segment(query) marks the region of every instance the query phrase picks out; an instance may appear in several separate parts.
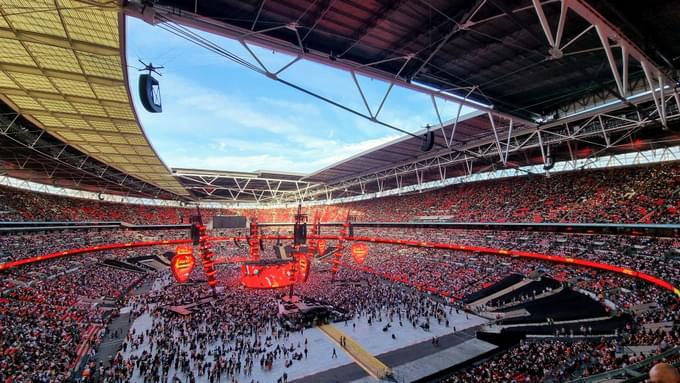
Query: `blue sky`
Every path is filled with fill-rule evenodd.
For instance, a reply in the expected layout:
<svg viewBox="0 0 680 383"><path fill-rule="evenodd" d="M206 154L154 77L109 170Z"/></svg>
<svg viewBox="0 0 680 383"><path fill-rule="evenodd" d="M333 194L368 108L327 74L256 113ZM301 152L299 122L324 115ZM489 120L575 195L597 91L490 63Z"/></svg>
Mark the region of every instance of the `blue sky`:
<svg viewBox="0 0 680 383"><path fill-rule="evenodd" d="M130 84L137 113L148 137L164 162L170 167L180 167L240 171L271 170L310 173L388 141L398 138L401 133L371 122L286 86L140 20L127 17L127 55ZM303 60L286 70L280 77L365 112L361 98L349 73ZM402 129L413 132L438 122L428 95L396 87L392 91L380 115L382 119ZM158 114L147 113L137 98L138 59L166 67L159 78L164 112ZM389 84L360 76L359 80L373 111L377 107ZM252 47L270 70L280 68L293 58L284 54ZM205 37L233 53L254 62L245 49L236 41L201 33ZM438 104L443 120L455 118L458 107L455 103L442 101Z"/></svg>

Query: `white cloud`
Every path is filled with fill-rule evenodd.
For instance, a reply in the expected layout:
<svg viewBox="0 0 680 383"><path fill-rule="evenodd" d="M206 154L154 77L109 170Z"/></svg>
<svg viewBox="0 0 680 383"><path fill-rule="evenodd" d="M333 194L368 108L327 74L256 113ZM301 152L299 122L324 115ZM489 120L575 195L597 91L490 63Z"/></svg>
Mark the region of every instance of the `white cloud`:
<svg viewBox="0 0 680 383"><path fill-rule="evenodd" d="M253 171L262 169L293 172L312 173L330 165L389 141L395 139L396 134L379 139L369 140L357 143L340 143L332 141L325 145L312 150L301 151L284 144L279 145L270 143L266 145L267 153L244 155L231 155L227 154L221 155L217 151L205 156L201 155L188 155L184 153L172 153L168 158L172 167L200 168L218 170ZM257 149L257 143L243 142L234 143L230 141L220 141L217 145L221 152L227 151L230 146L235 144L247 149Z"/></svg>
<svg viewBox="0 0 680 383"><path fill-rule="evenodd" d="M334 129L341 128L332 124L316 104L266 97L250 98L237 94L225 94L197 84L183 77L174 75L164 78L164 90L167 88L163 115L140 114L152 142L166 163L172 167L204 168L220 170L251 171L262 169L310 173L396 138L398 134L373 124L373 135L377 132L387 133L371 139L348 138L340 139Z"/></svg>
<svg viewBox="0 0 680 383"><path fill-rule="evenodd" d="M141 22L132 22L128 44L130 64L136 63L136 55L140 53L157 64L170 60L161 79L164 112L156 115L147 113L137 106L140 118L150 140L165 162L172 167L190 167L248 171L260 169L300 172L313 172L403 135L296 91L196 46L159 30L147 33L149 26ZM363 112L365 108L351 76L346 72L303 60L284 71L282 77ZM397 86L393 88L380 114L382 119L399 128L412 132L437 121L429 97ZM374 113L388 84L359 76L359 80ZM265 50L254 48L270 68L280 67L290 60L289 56L278 54L272 55ZM237 42L211 36L220 45L247 58L248 54ZM454 111L450 105L439 105L444 119ZM136 70L130 70L131 90L136 93Z"/></svg>

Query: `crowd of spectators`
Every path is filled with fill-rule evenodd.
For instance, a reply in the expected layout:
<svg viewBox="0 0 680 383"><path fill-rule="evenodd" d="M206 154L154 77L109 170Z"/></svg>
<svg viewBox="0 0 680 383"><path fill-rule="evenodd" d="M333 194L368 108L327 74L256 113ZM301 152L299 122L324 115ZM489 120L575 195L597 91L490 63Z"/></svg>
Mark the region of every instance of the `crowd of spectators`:
<svg viewBox="0 0 680 383"><path fill-rule="evenodd" d="M335 305L357 317L391 317L412 325L444 319L462 298L492 284L511 273L548 275L613 303L619 309L634 312L636 321L627 333L615 338L582 340L557 339L541 342L526 342L480 364L455 374L446 382L561 381L577 375L588 375L632 364L642 357L621 352L623 346L652 345L660 351L680 344L676 325L680 313L677 299L670 292L623 275L574 266L468 252L369 244L369 255L360 267L346 257L338 279L357 282L349 284L331 283L325 259L315 266L308 282L299 288L300 294ZM318 212L322 221L344 221L349 211L360 221L407 221L431 215L454 221L479 222L569 222L678 223L680 219L680 164L670 164L559 174L550 178L531 176L458 185L428 192L305 209L311 217ZM130 376L167 374L171 365L183 366L175 370L189 380L193 374L206 374L214 380L234 378L253 369L294 362L292 355L309 351L307 347L286 344L286 333L275 320L277 292L237 289L237 269L220 265L219 282L225 288L222 302L187 318L177 317L156 309L163 305L187 303L208 294L205 285L183 286L173 285L130 301L136 315L153 315L153 329L145 334L128 334L122 350L154 344L152 351L119 354L104 375L111 381L123 381ZM143 250L122 250L83 256L70 256L0 272L0 382L65 381L78 357L76 351L89 324L106 325L106 316L98 303L105 299L126 301L125 293L143 278L143 274L100 264L102 259L172 251L172 247ZM680 286L680 240L641 236L462 230L355 228L355 236L371 236L520 250L592 260L641 271ZM187 222L193 212L187 208L143 206L74 199L2 187L0 191L0 221L120 221L151 224ZM135 241L187 238L187 231L68 230L0 235L0 263L81 247ZM216 214L256 216L260 222L291 222L296 209L204 210L205 220ZM216 243L217 255L227 258L247 255L246 243ZM207 356L207 344L219 340L226 345ZM427 293L443 296L451 305L430 298ZM670 328L648 327L662 322L671 323Z"/></svg>
<svg viewBox="0 0 680 383"><path fill-rule="evenodd" d="M510 350L473 367L465 369L442 381L444 383L468 383L477 382L481 383L540 382L562 382L574 379L579 376L588 376L606 371L625 367L645 359L639 355L634 353L630 355L622 353L622 342L618 340L601 340L582 340L574 341L552 340L539 342L535 341L523 342Z"/></svg>
<svg viewBox="0 0 680 383"><path fill-rule="evenodd" d="M374 316L404 314L404 322L442 319L447 309L431 300L423 299L419 290L443 295L455 304L461 298L493 283L510 273L544 273L610 300L623 310L646 304L658 305L641 314L636 325L666 321L673 322L679 318L677 302L671 293L626 276L572 266L466 252L374 244L369 244L369 255L361 267L352 267L353 261L347 257L339 279L356 281L356 284L332 284L328 272L312 272L309 282L300 287L300 293L333 304L359 316ZM76 349L84 323L101 323L101 313L79 303L107 296L116 299L135 281L135 275L95 263L107 256L124 257L140 250L122 250L93 257L75 256L29 265L3 272L3 314L2 318L3 342L9 350L29 349L29 355L6 355L3 363L18 381L26 380L29 372L20 371L17 363L28 364L31 378L57 381L67 375L67 368L76 356L60 348ZM253 305L223 305L183 320L155 311L156 305L188 303L208 293L202 284L189 289L175 285L145 297L136 307L138 312L154 313L156 331L145 336L155 343L155 353L139 354L137 359L119 356L114 367L106 372L109 376L145 373L158 373L173 360L185 366L187 374L201 371L212 376L235 376L235 348L220 350L221 354L208 356L189 352L169 339L193 339L206 342L221 335L207 335L205 330L217 322L226 331L237 330L235 334L248 334L262 330L264 335L257 341L266 343L266 337L284 333L274 323L276 292L236 289L237 279L234 269L222 267L218 275L230 302L253 302ZM511 248L588 258L656 272L655 267L663 264L668 280L679 281L673 257L678 242L664 238L520 232L413 229L356 228L355 235L375 236ZM551 376L558 381L566 374L586 374L622 366L629 361L619 358L603 359L612 343L568 342L570 350L586 349L604 351L603 355L591 353L589 361L583 361L582 356L565 359L557 343L523 345L489 362L491 367L479 366L513 378L524 377L536 381L543 376ZM129 239L158 239L161 232L130 232L110 233L101 238L101 232L87 234L75 232L72 238L53 246L88 245L97 238L109 243ZM258 353L257 343L248 343L237 336L227 341L240 345L241 373L262 360L276 364L290 362L282 352L273 354ZM632 333L626 344L659 345L663 348L679 344L676 331L665 333L644 330ZM544 347L546 352L542 370L500 367L513 363L512 358L521 358L527 348ZM215 247L218 256L246 255L247 249L229 241ZM48 356L44 348L21 347L24 342L43 345L56 341L53 351L59 354L47 365L39 364ZM561 368L545 370L552 351L559 357ZM50 329L44 336L30 333L29 328L37 323ZM45 246L55 241L50 237L57 234L63 239L64 233L38 234ZM128 347L140 342L138 334L130 337ZM400 284L415 287L415 291L399 288ZM263 257L273 257L273 251L265 250ZM322 260L315 268L328 269ZM175 235L170 231L163 234L166 239ZM304 352L303 348L294 348L293 353ZM13 317L29 319L10 322ZM488 374L483 369L472 374ZM17 235L20 244L27 239ZM377 283L375 278L391 281ZM207 367L210 357L216 359ZM388 307L385 312L375 307ZM456 378L465 379L466 372ZM497 374L487 380L499 379Z"/></svg>
<svg viewBox="0 0 680 383"><path fill-rule="evenodd" d="M542 232L462 230L446 229L354 228L355 236L376 237L459 244L469 246L479 246L509 250L517 250L584 259L624 267L654 275L677 286L680 282L680 241L675 238L588 234L573 234ZM554 274L556 278L562 280L573 279L575 283L589 288L597 293L607 293L607 298L618 299L625 307L649 300L645 296L646 290L640 288L637 295L626 294L622 295L618 294L619 286L626 286L637 282L633 279L610 273L604 274L592 269L583 269L582 276L578 278L571 277L572 270L581 270L572 266L556 264L548 266L553 270L563 270ZM548 264L510 257L494 257L485 274L493 276L498 268L504 268L505 264L512 265L521 264L527 267L546 268ZM441 267L440 260L453 259L455 252L426 249L420 251L424 261L433 258L432 267L423 268L436 275ZM415 250L396 246L386 247L369 244L369 253L376 254L387 251L398 258L400 254L409 254ZM460 260L472 266L485 264L473 253L465 252ZM470 274L463 270L457 278L465 279ZM382 257L369 258L369 264ZM375 265L386 270L388 265ZM621 285L620 279L630 282ZM440 254L432 258L427 254Z"/></svg>
<svg viewBox="0 0 680 383"><path fill-rule="evenodd" d="M380 221L385 222L408 221L425 217L434 217L459 222L560 222L643 223L676 223L680 221L680 163L664 163L644 166L553 174L550 178L535 175L461 184L425 192L366 200L357 202L316 206L305 210L311 217L318 212L323 222L344 221L349 212L360 221ZM134 205L62 197L3 187L0 192L4 200L0 206L0 221L24 220L29 221L123 221L131 223L164 224L186 223L195 210L188 208ZM297 208L277 208L273 209L203 209L204 219L209 219L214 215L229 215L238 214L257 217L260 222L292 222Z"/></svg>
<svg viewBox="0 0 680 383"><path fill-rule="evenodd" d="M680 265L677 259L680 243L677 239L640 236L627 236L499 231L420 229L355 228L355 236L363 236L408 239L507 249L512 249L579 258L621 266L655 275L675 285L680 284ZM488 264L476 254L467 252L460 253L429 249L419 249L369 244L369 254L376 255L368 258L366 265L396 278L408 280L417 285L429 287L446 293L452 297L460 297L476 286L475 281L494 282L499 275L498 270L515 267L542 269L548 266L544 263L530 262L509 257L500 259L496 257ZM0 238L0 263L75 248L91 246L99 244L168 239L187 239L188 232L183 230L146 231L105 230L101 231L64 231L7 235ZM573 266L551 265L552 270L562 270L554 274L556 278L562 280L572 280L575 284L628 306L649 300L644 289L635 289L639 294L620 294L620 288L634 284L635 280L609 273L604 278L600 272L584 268L577 278L572 276ZM219 257L242 256L247 254L247 244L225 241L214 244ZM15 283L31 276L35 271L30 267L20 269L22 273L13 273L1 283ZM416 270L410 269L405 259L416 253L420 258L423 266ZM158 248L140 248L139 254L159 252ZM265 243L265 254L274 254L269 243ZM60 262L50 262L50 268L61 265ZM217 235L231 235L236 234L220 232ZM68 256L62 263L68 263ZM621 279L627 282L621 285Z"/></svg>
<svg viewBox="0 0 680 383"><path fill-rule="evenodd" d="M663 352L680 345L680 339L675 332L653 331L647 332L643 330L629 335L617 338L582 339L574 340L556 339L523 341L518 345L483 362L461 370L441 381L443 383L546 382L562 382L628 367L636 364L655 354ZM641 345L656 345L649 353L628 351L628 346ZM677 354L667 357L668 361L677 361Z"/></svg>
<svg viewBox="0 0 680 383"><path fill-rule="evenodd" d="M106 266L87 256L75 256L70 259L58 260L27 266L21 271L3 272L1 276L5 281L15 281L0 286L0 382L66 382L70 377L79 359L77 351L82 342L91 342L89 330L106 325L110 312L101 305L106 301L114 301L122 299L125 293L144 278L146 274Z"/></svg>
<svg viewBox="0 0 680 383"><path fill-rule="evenodd" d="M526 274L540 272L549 275L560 275L568 281L574 281L584 288L596 288L598 279L610 277L622 295L632 295L636 298L617 301L618 305L633 301L638 304L657 303L662 304L646 313L661 313L663 317L643 315L621 336L604 339L556 339L523 343L480 364L457 373L445 382L464 382L561 381L624 367L650 356L624 350L626 346L637 345L654 346L657 353L680 344L677 330L647 330L642 325L652 320L678 320L678 305L671 293L644 284L640 286L630 278L603 272L593 274L591 270L511 258L501 261L496 256L385 245L373 245L363 267L343 267L337 277L338 283L331 283L327 264L323 261L316 264L308 282L296 289L296 293L333 304L358 317L389 317L414 326L433 320L446 320L448 313L461 307L456 301L445 304L431 298L425 285L435 285L458 296L466 295L487 286L512 272ZM162 306L192 303L210 294L205 285L179 286L174 284L138 299L135 303L135 315L152 314L153 323L149 332L128 334L123 350L115 359L112 368L102 371L109 381L122 381L145 374L166 379L176 376L184 382L206 375L210 381L241 379L248 381L253 368L285 370L282 366L293 363L293 354L315 351L310 346L290 344L285 331L275 319L276 310L275 303L281 291L238 289L238 269L222 266L218 272L219 284L225 287L224 301L203 307L198 313L182 317L157 308ZM639 301L635 290L645 290L650 301ZM209 345L224 344L217 351ZM403 284L417 289L399 288Z"/></svg>
<svg viewBox="0 0 680 383"><path fill-rule="evenodd" d="M51 194L30 192L26 190L3 187L0 189L3 199L2 206L0 206L0 221L52 221L56 222L71 221L81 222L92 221L122 221L130 223L143 223L147 224L162 223L179 223L185 209L145 205L135 205L119 203L106 202L88 199L70 198Z"/></svg>
<svg viewBox="0 0 680 383"><path fill-rule="evenodd" d="M283 293L278 290L251 290L238 288L239 269L222 265L217 273L220 284L226 287L216 303L204 306L190 316L179 316L161 308L171 305L195 302L211 293L204 284L190 286L168 285L134 301L134 315L152 314L153 322L148 331L140 332L130 331L120 352L114 359L112 367L102 371L106 381L123 381L141 376L160 376L163 381L169 378L192 381L206 375L209 382L226 381L250 381L253 369L274 370L282 377L285 369L315 351L313 343L290 340L290 334L299 330L286 328L277 317L277 303ZM313 273L305 284L295 289L297 294L330 304L349 313L352 321L362 318L371 321L389 320L392 326L426 327L432 321L445 322L454 308L414 290L387 283L376 275L350 269L342 269L337 277L341 284L333 284L327 271ZM387 340L395 332L385 332Z"/></svg>
<svg viewBox="0 0 680 383"><path fill-rule="evenodd" d="M680 337L675 326L680 318L680 308L676 297L670 292L626 276L583 268L514 258L500 259L496 256L439 250L372 244L364 265L372 271L389 278L428 291L434 291L457 299L479 290L511 273L548 275L612 301L619 309L635 313L635 321L622 336L606 340L602 339L534 341L522 344L476 366L459 372L444 382L530 382L549 381L558 382L624 367L654 354L680 345ZM625 247L625 243L614 247L614 241L621 241L621 237L577 236L574 242L585 241L606 242L602 247L612 246L614 250ZM653 351L645 355L623 351L623 346L653 346ZM532 250L559 249L559 246L551 246L555 238ZM665 322L670 328L648 329L645 324ZM475 233L467 232L460 240L475 238ZM645 305L650 305L642 312L630 311ZM483 233L489 240L500 233ZM650 239L631 238L631 240L649 243ZM431 241L438 233L432 230L432 236L425 237ZM371 229L372 234L390 235L383 231L378 233ZM650 248L652 254L659 250L659 246ZM408 238L408 233L402 232L397 235ZM557 243L564 243L560 237Z"/></svg>
<svg viewBox="0 0 680 383"><path fill-rule="evenodd" d="M147 230L138 231L113 229L109 230L98 230L67 230L8 233L0 237L0 263L38 256L66 250L109 244L180 239L185 239L189 237L188 230L159 230L155 231Z"/></svg>

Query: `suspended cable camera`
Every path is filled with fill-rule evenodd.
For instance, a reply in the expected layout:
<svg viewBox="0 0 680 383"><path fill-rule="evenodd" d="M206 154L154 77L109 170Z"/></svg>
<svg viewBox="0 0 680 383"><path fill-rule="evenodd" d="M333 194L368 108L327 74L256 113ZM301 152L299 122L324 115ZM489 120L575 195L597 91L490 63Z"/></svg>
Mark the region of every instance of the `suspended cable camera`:
<svg viewBox="0 0 680 383"><path fill-rule="evenodd" d="M147 71L147 73L140 74L139 81L139 95L144 108L149 112L154 113L158 113L162 112L161 96L159 82L151 74L152 72L162 76L156 69L163 69L163 66L158 67L154 67L152 63L147 64L139 60L138 60L144 67L143 69L139 69L139 71Z"/></svg>

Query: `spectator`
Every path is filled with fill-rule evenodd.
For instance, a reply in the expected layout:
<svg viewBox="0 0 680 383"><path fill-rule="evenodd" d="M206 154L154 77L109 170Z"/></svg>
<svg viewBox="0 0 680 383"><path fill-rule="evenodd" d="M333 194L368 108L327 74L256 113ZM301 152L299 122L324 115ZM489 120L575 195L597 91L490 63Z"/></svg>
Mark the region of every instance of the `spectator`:
<svg viewBox="0 0 680 383"><path fill-rule="evenodd" d="M677 369L671 365L667 363L659 363L652 367L649 373L649 383L680 383L680 375Z"/></svg>

